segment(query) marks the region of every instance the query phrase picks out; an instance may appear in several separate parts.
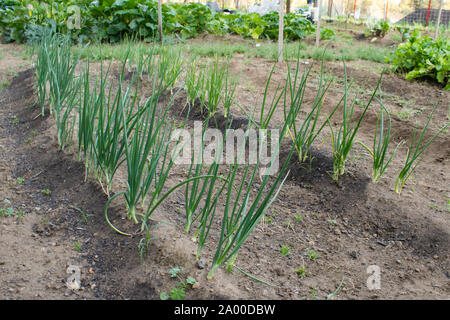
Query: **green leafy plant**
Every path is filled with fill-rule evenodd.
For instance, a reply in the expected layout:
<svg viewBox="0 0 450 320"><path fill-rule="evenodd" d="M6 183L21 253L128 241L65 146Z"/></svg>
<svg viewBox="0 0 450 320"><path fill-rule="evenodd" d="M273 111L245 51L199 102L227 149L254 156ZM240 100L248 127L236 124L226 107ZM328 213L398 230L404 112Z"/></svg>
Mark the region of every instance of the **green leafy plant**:
<svg viewBox="0 0 450 320"><path fill-rule="evenodd" d="M313 251L315 250L309 249L307 250L307 254L311 260L314 260L318 258L318 256L317 252Z"/></svg>
<svg viewBox="0 0 450 320"><path fill-rule="evenodd" d="M329 40L333 38L336 34L332 29L326 28L322 28L320 34L320 40Z"/></svg>
<svg viewBox="0 0 450 320"><path fill-rule="evenodd" d="M288 255L290 252L290 248L288 246L284 245L282 245L281 250L281 255L284 256Z"/></svg>
<svg viewBox="0 0 450 320"><path fill-rule="evenodd" d="M444 86L444 90L450 90L450 61L448 53L450 50L450 40L443 38L434 39L428 36L422 36L418 30L414 30L409 38L403 43L399 44L393 56L390 60L392 64L392 70L396 72L406 73L406 79L410 80L418 78L427 77L433 79Z"/></svg>
<svg viewBox="0 0 450 320"><path fill-rule="evenodd" d="M383 38L389 31L390 30L390 26L388 22L383 20L382 21L378 21L371 25L370 24L367 30L366 28L365 35L368 36L374 36Z"/></svg>
<svg viewBox="0 0 450 320"><path fill-rule="evenodd" d="M162 292L160 295L160 299L163 300L168 300L169 298L173 300L182 300L185 298L186 290L190 288L197 282L196 279L191 276L188 276L185 280L185 282L180 276L181 268L177 267L170 269L169 273L172 279L173 278L177 278L180 280L177 285L176 287L172 288L169 294L165 293L167 292Z"/></svg>
<svg viewBox="0 0 450 320"><path fill-rule="evenodd" d="M411 31L413 30L410 26L404 25L397 25L399 26L395 26L395 30L399 32L401 36L401 41L404 42L411 36Z"/></svg>

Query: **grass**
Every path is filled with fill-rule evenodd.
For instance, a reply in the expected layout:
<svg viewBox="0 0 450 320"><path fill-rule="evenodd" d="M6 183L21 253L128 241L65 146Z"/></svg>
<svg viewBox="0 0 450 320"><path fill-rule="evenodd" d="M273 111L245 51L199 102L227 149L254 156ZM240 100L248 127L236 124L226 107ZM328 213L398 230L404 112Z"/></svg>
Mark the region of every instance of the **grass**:
<svg viewBox="0 0 450 320"><path fill-rule="evenodd" d="M2 80L1 82L0 80L0 93L2 92L4 88L9 86L11 84L10 81L6 80Z"/></svg>
<svg viewBox="0 0 450 320"><path fill-rule="evenodd" d="M209 42L205 43L191 43L186 45L185 47L191 54L195 56L210 57L215 57L216 55L220 57L230 57L236 54L243 54L249 52L251 48L247 43L239 43L217 42Z"/></svg>
<svg viewBox="0 0 450 320"><path fill-rule="evenodd" d="M37 67L39 95L43 116L46 97L46 88L48 81L50 85L49 95L50 105L50 113L54 112L57 128L57 136L59 148L62 151L67 145L71 143L73 130L75 125L75 118L71 117L71 113L78 103L79 91L81 88L81 82L75 75L75 69L78 63L80 56L72 57L71 48L71 41L70 37L57 34L47 34L41 40L38 51Z"/></svg>
<svg viewBox="0 0 450 320"><path fill-rule="evenodd" d="M394 48L363 44L356 44L348 38L344 38L344 44L339 48L334 49L328 48L324 56L323 51L324 47L317 47L314 45L309 45L301 41L284 43L284 60L296 61L300 49L300 59L309 59L331 61L340 61L343 55L346 61L363 60L371 61L379 63L386 63L385 59L393 52ZM205 42L189 41L185 43L172 44L172 48L182 51L184 56L212 58L216 56L221 57L232 57L238 54L243 55L247 58L263 58L272 61L277 61L278 47L276 43L265 41L261 42L257 47L253 41L245 40L240 43L232 43L215 40ZM126 40L116 44L95 44L91 45L89 50L85 50L80 46L73 46L72 51L75 56L79 55L83 59L92 61L113 60L117 60L121 61L125 58L127 49L132 41ZM143 44L144 48L159 47L154 44Z"/></svg>
<svg viewBox="0 0 450 320"><path fill-rule="evenodd" d="M415 115L419 113L419 111L412 108L404 107L401 110L395 111L392 113L396 116L401 119L408 119L412 118Z"/></svg>

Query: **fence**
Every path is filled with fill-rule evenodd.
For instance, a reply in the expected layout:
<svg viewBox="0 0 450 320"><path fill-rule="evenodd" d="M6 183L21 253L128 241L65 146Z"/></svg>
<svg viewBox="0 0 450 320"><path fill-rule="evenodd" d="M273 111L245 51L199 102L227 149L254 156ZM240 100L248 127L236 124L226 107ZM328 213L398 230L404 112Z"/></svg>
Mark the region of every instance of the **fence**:
<svg viewBox="0 0 450 320"><path fill-rule="evenodd" d="M340 16L352 16L358 19L386 19L392 22L396 22L412 24L416 23L421 24L436 24L439 8L440 0L321 0L321 16L337 17ZM261 4L264 0L216 0L220 8L227 8L234 9L237 7L244 10L250 6L256 4ZM283 0L288 3L285 7L292 12L298 8L314 6L317 0ZM443 8L441 16L441 24L445 25L449 25L450 21L450 0L443 0ZM170 0L172 2L201 2L205 3L212 0ZM279 0L271 0L277 4ZM165 2L169 2L169 0L162 0Z"/></svg>

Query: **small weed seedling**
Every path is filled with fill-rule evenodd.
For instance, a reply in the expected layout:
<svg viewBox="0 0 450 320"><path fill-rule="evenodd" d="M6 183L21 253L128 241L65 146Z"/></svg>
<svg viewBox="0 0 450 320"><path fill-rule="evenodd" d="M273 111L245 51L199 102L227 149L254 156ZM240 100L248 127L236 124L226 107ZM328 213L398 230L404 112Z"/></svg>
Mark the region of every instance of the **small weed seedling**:
<svg viewBox="0 0 450 320"><path fill-rule="evenodd" d="M281 250L281 255L284 256L288 255L290 252L290 248L288 246L282 245Z"/></svg>
<svg viewBox="0 0 450 320"><path fill-rule="evenodd" d="M173 278L177 277L181 270L179 267L174 267L176 268L172 268L169 272L170 276Z"/></svg>
<svg viewBox="0 0 450 320"><path fill-rule="evenodd" d="M182 300L185 298L186 290L190 288L197 282L195 278L188 276L185 280L185 282L179 275L179 274L181 270L179 267L175 267L170 270L169 273L172 279L173 278L177 278L180 280L175 288L172 289L168 295L165 291L160 294L160 299L163 300L168 300L169 298L173 300Z"/></svg>
<svg viewBox="0 0 450 320"><path fill-rule="evenodd" d="M18 177L17 180L17 184L21 185L24 181L24 178L20 177Z"/></svg>
<svg viewBox="0 0 450 320"><path fill-rule="evenodd" d="M268 224L272 223L272 219L273 218L269 217L264 216L263 221L264 219L264 222Z"/></svg>
<svg viewBox="0 0 450 320"><path fill-rule="evenodd" d="M13 116L12 119L13 119L12 122L15 126L16 125L19 123L19 120L17 116Z"/></svg>
<svg viewBox="0 0 450 320"><path fill-rule="evenodd" d="M300 215L298 215L295 217L296 221L301 222L303 218L303 216L299 214Z"/></svg>
<svg viewBox="0 0 450 320"><path fill-rule="evenodd" d="M295 272L299 278L303 278L307 276L308 272L304 265L295 270Z"/></svg>
<svg viewBox="0 0 450 320"><path fill-rule="evenodd" d="M307 252L308 255L311 260L314 260L318 258L318 256L317 252L313 251L315 250L309 249Z"/></svg>
<svg viewBox="0 0 450 320"><path fill-rule="evenodd" d="M311 292L308 298L310 300L317 300L317 298L315 286L313 286L311 290Z"/></svg>
<svg viewBox="0 0 450 320"><path fill-rule="evenodd" d="M10 200L5 198L3 202L7 206L6 210L5 208L0 208L0 215L4 217L12 216L14 214L14 210L13 207L9 206L11 205L11 201Z"/></svg>
<svg viewBox="0 0 450 320"><path fill-rule="evenodd" d="M82 248L82 245L79 240L78 240L74 242L74 247L77 252L81 252Z"/></svg>
<svg viewBox="0 0 450 320"><path fill-rule="evenodd" d="M337 221L334 219L329 219L328 222L328 224L329 222L331 226L335 227L337 225Z"/></svg>
<svg viewBox="0 0 450 320"><path fill-rule="evenodd" d="M88 217L93 215L91 215L86 213L84 210L74 206L71 206L69 207L79 212L82 216L82 217L84 224L87 224L88 222Z"/></svg>
<svg viewBox="0 0 450 320"><path fill-rule="evenodd" d="M19 210L18 212L17 210L17 214L19 222L20 223L22 223L24 217L24 213L23 212Z"/></svg>
<svg viewBox="0 0 450 320"><path fill-rule="evenodd" d="M43 193L41 194L47 195L51 195L51 190L47 189L43 189L41 192Z"/></svg>

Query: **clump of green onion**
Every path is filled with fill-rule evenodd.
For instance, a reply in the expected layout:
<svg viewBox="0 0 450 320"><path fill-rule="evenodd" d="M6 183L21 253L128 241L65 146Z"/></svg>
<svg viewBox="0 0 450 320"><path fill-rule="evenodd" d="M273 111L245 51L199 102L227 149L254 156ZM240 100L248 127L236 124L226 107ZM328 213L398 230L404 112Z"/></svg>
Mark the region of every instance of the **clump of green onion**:
<svg viewBox="0 0 450 320"><path fill-rule="evenodd" d="M399 174L396 180L395 187L396 193L400 194L404 185L410 176L414 171L420 163L422 159L419 159L420 155L425 151L438 135L444 131L448 127L449 123L444 126L434 135L426 142L424 142L424 138L432 117L437 107L437 104L429 115L427 122L422 131L416 144L415 143L416 138L417 128L415 128L409 148L407 154L404 165Z"/></svg>
<svg viewBox="0 0 450 320"><path fill-rule="evenodd" d="M358 119L355 125L353 123L353 115L356 98L349 105L348 98L348 94L351 86L348 83L346 68L344 62L344 73L345 71L344 88L345 92L342 98L338 104L339 106L343 101L342 120L341 124L337 130L334 130L330 124L333 153L333 171L332 178L337 181L339 176L344 174L345 170L345 163L348 155L355 141L355 136L368 109L381 83L381 76L378 82L378 84Z"/></svg>
<svg viewBox="0 0 450 320"><path fill-rule="evenodd" d="M391 139L391 119L389 113L382 103L380 98L380 111L377 119L377 123L374 135L372 149L371 149L361 142L359 142L369 153L373 159L372 172L372 178L373 182L377 183L385 171L395 155L399 147L404 141L400 142L388 158L387 152ZM384 113L386 113L388 118L388 125L386 130L384 127Z"/></svg>
<svg viewBox="0 0 450 320"><path fill-rule="evenodd" d="M300 126L297 125L296 120L303 107L303 101L306 90L306 85L312 66L308 69L305 69L299 82L299 70L300 62L298 59L295 71L294 76L291 75L290 67L288 66L287 84L284 97L284 108L285 120L288 124L290 137L292 141L296 141L295 147L298 157L300 163L305 161L308 157L311 146L326 125L328 121L334 114L338 108L339 104L334 108L328 117L321 126L316 129L323 104L324 97L328 89L332 82L324 79L323 60L316 97L311 109L303 120ZM287 98L287 92L289 92L289 102Z"/></svg>

